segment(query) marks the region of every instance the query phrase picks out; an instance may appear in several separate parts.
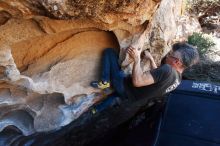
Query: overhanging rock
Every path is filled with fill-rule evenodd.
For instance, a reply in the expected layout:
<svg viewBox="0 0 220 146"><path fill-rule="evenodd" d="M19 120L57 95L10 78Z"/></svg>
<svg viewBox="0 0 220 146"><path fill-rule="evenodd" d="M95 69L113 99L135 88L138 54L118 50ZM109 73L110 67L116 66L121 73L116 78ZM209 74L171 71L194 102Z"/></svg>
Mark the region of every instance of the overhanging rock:
<svg viewBox="0 0 220 146"><path fill-rule="evenodd" d="M0 107L5 111L0 113L0 119L4 126L0 127L1 130L7 126L8 115L15 115L12 113L20 113L29 117L32 132L22 132L27 135L36 131L47 131L59 128L69 123L78 117L92 105L100 100L105 96L98 90L91 88L88 84L93 80L97 80L100 73L100 61L102 52L104 48L114 48L120 52L119 62L123 64L130 64L123 69L129 74L133 65L125 54L125 48L130 45L140 49L142 51L149 49L159 66L160 60L169 50L174 39L178 38L177 28L180 24L176 22L181 16L182 4L182 0L164 0L160 1L150 0L126 1L126 0L105 1L101 0L90 1L54 0L56 1L44 0L35 1L25 0L20 1L14 0L1 0L0 5ZM148 61L142 60L143 69L148 71L149 67ZM51 112L49 117L48 115L49 110ZM18 127L14 121L14 126Z"/></svg>

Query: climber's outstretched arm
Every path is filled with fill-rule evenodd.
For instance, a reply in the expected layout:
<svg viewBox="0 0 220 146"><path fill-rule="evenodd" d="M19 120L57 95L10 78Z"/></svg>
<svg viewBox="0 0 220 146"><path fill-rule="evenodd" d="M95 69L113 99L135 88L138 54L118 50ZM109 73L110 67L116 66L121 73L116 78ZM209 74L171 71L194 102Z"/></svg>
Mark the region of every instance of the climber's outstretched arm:
<svg viewBox="0 0 220 146"><path fill-rule="evenodd" d="M146 72L144 73L141 68L140 63L141 59L140 58L140 51L137 50L137 49L130 47L128 47L127 50L127 52L134 61L134 64L132 72L132 82L135 87L140 87L152 84L154 83L154 80L150 72Z"/></svg>
<svg viewBox="0 0 220 146"><path fill-rule="evenodd" d="M150 59L151 69L156 69L157 67L156 63L155 63L154 59L149 51L146 50L142 53L144 54L144 58L148 59L149 61Z"/></svg>

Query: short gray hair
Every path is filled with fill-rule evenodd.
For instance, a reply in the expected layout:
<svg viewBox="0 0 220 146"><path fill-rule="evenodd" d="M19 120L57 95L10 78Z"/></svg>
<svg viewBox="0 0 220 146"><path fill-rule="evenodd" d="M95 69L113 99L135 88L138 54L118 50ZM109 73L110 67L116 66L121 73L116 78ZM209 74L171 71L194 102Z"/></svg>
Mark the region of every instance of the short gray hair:
<svg viewBox="0 0 220 146"><path fill-rule="evenodd" d="M180 52L181 56L181 61L182 59L183 64L186 68L191 66L199 62L199 55L198 51L194 46L190 45L189 44L184 42L184 44L182 41L181 43L177 43L173 44L172 48L174 52L176 51Z"/></svg>

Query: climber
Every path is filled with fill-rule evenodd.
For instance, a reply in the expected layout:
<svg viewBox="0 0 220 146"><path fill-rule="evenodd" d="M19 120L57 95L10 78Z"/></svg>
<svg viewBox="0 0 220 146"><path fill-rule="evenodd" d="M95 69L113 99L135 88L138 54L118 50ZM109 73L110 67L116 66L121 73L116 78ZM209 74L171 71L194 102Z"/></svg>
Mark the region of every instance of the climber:
<svg viewBox="0 0 220 146"><path fill-rule="evenodd" d="M195 64L199 61L199 55L197 49L190 45L186 43L177 43L173 45L171 50L162 60L161 66L158 68L152 56L149 52L145 51L141 54L135 49L131 47L127 47L127 52L131 58L133 60L134 64L131 75L125 76L118 63L118 56L116 52L111 48L107 48L104 52L102 60L103 65L102 68L102 72L101 81L95 81L91 82L91 86L102 89L109 88L110 84L120 96L125 98L129 98L137 100L144 99L144 100L153 98L154 97L160 97L165 94L172 91L180 84L182 76L183 71L187 68ZM145 58L150 60L151 64L151 70L147 72L143 72L141 66L140 67L141 56L144 56Z"/></svg>

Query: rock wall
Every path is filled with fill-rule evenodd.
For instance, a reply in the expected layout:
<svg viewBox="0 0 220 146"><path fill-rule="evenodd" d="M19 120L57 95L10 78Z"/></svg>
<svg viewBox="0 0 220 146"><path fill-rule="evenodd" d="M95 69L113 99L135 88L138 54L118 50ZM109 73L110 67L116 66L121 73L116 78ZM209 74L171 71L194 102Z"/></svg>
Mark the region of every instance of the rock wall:
<svg viewBox="0 0 220 146"><path fill-rule="evenodd" d="M136 1L124 0L115 0L111 1L99 0L53 0L39 0L35 1L25 0L0 0L0 106L1 110L0 115L0 131L9 125L14 125L20 129L25 135L29 135L38 131L47 131L59 128L69 123L78 117L92 105L105 97L103 93L90 87L89 84L92 80L97 80L100 73L101 55L104 48L111 47L119 51L120 57L119 62L128 66L123 68L125 72L130 73L132 64L125 52L125 48L130 45L143 51L149 48L159 66L160 60L169 50L172 43L178 36L177 29L178 25L177 21L181 15L182 0L140 0ZM142 61L144 71L149 69L147 61Z"/></svg>

